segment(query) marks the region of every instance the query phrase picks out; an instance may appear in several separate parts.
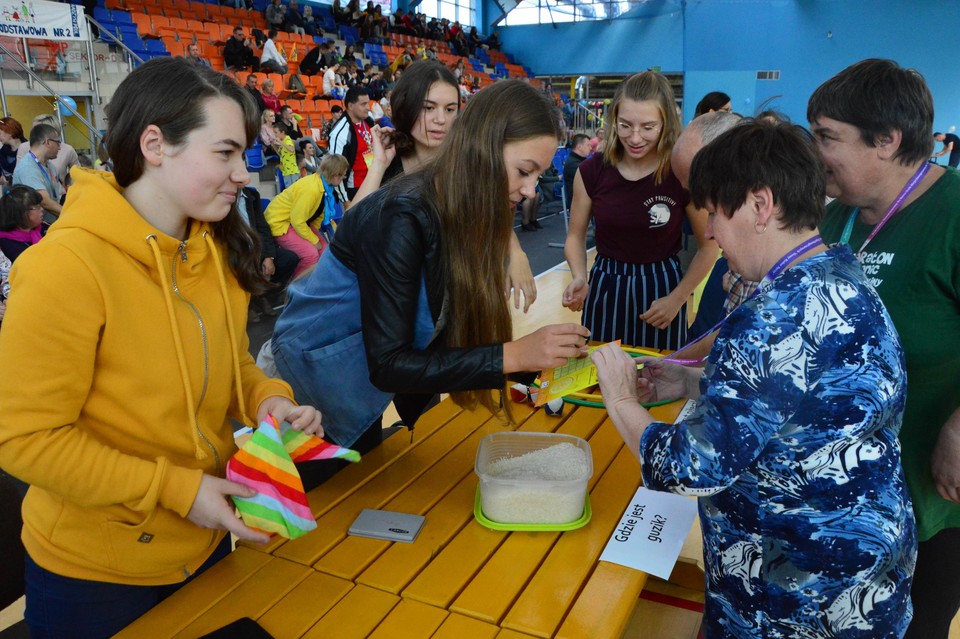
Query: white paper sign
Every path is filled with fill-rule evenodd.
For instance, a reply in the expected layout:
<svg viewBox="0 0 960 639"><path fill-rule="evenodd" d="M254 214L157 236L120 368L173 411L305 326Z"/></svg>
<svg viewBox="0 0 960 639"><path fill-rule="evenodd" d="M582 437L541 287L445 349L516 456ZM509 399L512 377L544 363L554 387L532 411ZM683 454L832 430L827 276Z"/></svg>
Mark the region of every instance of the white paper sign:
<svg viewBox="0 0 960 639"><path fill-rule="evenodd" d="M599 559L639 570L664 579L668 579L678 558L685 539L697 514L697 501L688 497L655 491L640 486L629 504Z"/></svg>
<svg viewBox="0 0 960 639"><path fill-rule="evenodd" d="M0 35L53 40L87 40L87 26L82 6L44 0L0 0Z"/></svg>

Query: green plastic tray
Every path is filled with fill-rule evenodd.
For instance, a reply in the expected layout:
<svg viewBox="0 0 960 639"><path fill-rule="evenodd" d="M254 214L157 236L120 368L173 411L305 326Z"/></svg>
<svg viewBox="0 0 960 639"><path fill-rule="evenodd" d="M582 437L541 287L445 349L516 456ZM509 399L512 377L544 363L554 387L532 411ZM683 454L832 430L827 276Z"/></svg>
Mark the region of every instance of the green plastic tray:
<svg viewBox="0 0 960 639"><path fill-rule="evenodd" d="M592 518L592 508L589 493L586 494L583 513L580 518L570 522L561 524L535 524L513 523L501 523L490 520L483 514L480 490L479 484L475 496L474 514L477 521L483 526L496 531L569 531L584 527Z"/></svg>

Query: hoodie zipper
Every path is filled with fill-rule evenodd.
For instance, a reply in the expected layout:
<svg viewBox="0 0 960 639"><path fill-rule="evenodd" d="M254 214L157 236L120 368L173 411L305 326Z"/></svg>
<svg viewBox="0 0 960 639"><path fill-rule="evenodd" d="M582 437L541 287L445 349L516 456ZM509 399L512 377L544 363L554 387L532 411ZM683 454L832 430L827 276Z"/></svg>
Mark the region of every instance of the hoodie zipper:
<svg viewBox="0 0 960 639"><path fill-rule="evenodd" d="M203 352L203 382L200 397L194 409L197 423L197 433L200 438L212 451L216 466L216 475L219 476L221 472L221 462L219 454L216 448L204 433L200 427L199 413L207 391L209 378L209 350L206 326L199 311L195 305L184 297L179 289L177 281L177 258L179 257L181 263L187 263L186 241L181 241L177 252L173 259L171 274L172 274L172 288L175 295L193 312L200 329Z"/></svg>

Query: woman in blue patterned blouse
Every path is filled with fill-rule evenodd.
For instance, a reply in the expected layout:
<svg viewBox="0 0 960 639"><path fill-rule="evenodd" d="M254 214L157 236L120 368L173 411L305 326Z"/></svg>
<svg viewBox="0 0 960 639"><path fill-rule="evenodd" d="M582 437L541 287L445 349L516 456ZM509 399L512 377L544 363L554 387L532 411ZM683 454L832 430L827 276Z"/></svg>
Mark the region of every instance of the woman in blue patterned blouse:
<svg viewBox="0 0 960 639"><path fill-rule="evenodd" d="M915 525L901 467L898 439L906 393L903 351L891 320L848 246L824 247L816 230L824 210L824 169L809 134L797 126L749 122L722 135L695 156L690 180L693 202L709 211L708 236L717 239L733 269L762 284L720 327L714 347L702 368L649 358L639 373L635 361L611 344L593 354L610 419L641 461L646 487L699 497L707 578L705 636L737 638L902 637L912 616L909 593L916 552ZM696 411L677 425L657 423L639 403L680 397L696 398Z"/></svg>

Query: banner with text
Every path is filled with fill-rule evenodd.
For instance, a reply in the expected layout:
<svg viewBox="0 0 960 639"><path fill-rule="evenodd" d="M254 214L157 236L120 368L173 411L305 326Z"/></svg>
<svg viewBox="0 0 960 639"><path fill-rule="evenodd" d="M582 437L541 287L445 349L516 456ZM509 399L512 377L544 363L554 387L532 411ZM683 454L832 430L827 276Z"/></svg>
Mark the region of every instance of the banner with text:
<svg viewBox="0 0 960 639"><path fill-rule="evenodd" d="M86 40L89 36L82 6L42 0L26 0L20 1L0 0L0 35L7 36L54 40Z"/></svg>

